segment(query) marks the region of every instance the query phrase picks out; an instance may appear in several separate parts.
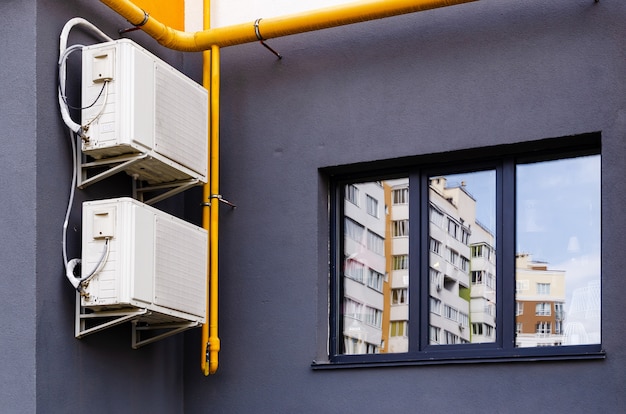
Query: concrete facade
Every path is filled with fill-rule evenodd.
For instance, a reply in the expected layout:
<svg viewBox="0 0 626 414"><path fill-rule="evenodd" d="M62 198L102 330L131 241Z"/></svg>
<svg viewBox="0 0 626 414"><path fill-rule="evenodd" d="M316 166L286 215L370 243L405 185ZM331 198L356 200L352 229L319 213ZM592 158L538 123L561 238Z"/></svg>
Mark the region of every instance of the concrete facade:
<svg viewBox="0 0 626 414"><path fill-rule="evenodd" d="M150 412L155 413L372 413L387 410L410 412L612 412L626 405L625 341L626 309L622 271L626 266L623 207L626 202L626 3L608 0L502 1L491 0L267 41L285 57L280 61L257 43L222 49L221 191L238 209L222 208L220 247L220 367L216 375L205 378L199 370L200 332L196 330L132 351L128 325L80 340L74 339L74 291L62 274L61 231L71 172L70 149L56 100L58 37L65 22L78 14L112 35L129 24L97 1L8 0L0 3L0 76L4 92L0 101L0 160L7 169L0 180L4 205L0 227L2 338L0 342L0 401L5 412L72 413ZM310 362L327 358L328 328L328 187L324 167L532 141L599 131L602 138L602 345L608 356L605 360L444 365L313 371ZM140 32L130 37L199 81L201 55L169 52ZM158 206L195 222L199 220L199 192L194 190ZM128 177L117 177L78 194L76 202L130 193ZM76 206L71 229L79 225ZM78 254L78 239L73 239L73 254Z"/></svg>

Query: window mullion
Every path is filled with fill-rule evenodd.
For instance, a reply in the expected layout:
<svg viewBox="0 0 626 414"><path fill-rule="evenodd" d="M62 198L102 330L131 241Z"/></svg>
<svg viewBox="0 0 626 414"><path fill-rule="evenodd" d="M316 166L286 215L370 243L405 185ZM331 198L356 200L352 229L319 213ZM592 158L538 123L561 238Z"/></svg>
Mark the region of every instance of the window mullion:
<svg viewBox="0 0 626 414"><path fill-rule="evenodd" d="M337 355L341 353L342 323L341 301L343 297L343 287L341 270L343 257L344 245L344 209L343 200L345 196L344 191L344 185L337 183L332 190L330 208L330 234L332 235L330 264L331 280L332 287L329 298L330 302L330 349L332 354Z"/></svg>
<svg viewBox="0 0 626 414"><path fill-rule="evenodd" d="M513 159L506 159L497 171L497 197L496 201L497 215L497 237L498 243L497 250L497 314L500 321L497 325L499 344L503 349L511 349L515 347L515 220L515 163Z"/></svg>
<svg viewBox="0 0 626 414"><path fill-rule="evenodd" d="M410 351L420 352L429 344L429 273L428 269L429 257L428 245L429 241L428 228L429 219L428 184L428 176L420 171L415 171L410 177L410 185L412 189L410 195L411 199L409 216L413 219L412 230L413 235L410 239L410 251L413 258L411 263L410 304L410 317L411 325L410 330L413 334Z"/></svg>

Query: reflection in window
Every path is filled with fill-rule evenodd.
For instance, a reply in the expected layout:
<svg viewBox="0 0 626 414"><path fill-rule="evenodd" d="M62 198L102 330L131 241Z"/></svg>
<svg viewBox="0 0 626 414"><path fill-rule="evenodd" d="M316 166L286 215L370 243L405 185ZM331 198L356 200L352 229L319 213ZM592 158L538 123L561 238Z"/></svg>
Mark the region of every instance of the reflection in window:
<svg viewBox="0 0 626 414"><path fill-rule="evenodd" d="M391 325L391 330L390 335L393 337L404 337L408 336L407 321L392 321L390 327Z"/></svg>
<svg viewBox="0 0 626 414"><path fill-rule="evenodd" d="M401 288L397 289L392 289L392 303L393 305L404 304L408 304L408 289L406 288Z"/></svg>
<svg viewBox="0 0 626 414"><path fill-rule="evenodd" d="M408 282L409 257L408 244L408 178L396 180L366 182L350 184L344 187L344 246L343 303L342 334L343 354L391 353L408 351L408 305L409 301ZM366 194L362 207L357 201L360 193Z"/></svg>
<svg viewBox="0 0 626 414"><path fill-rule="evenodd" d="M378 203L377 199L374 198L369 195L366 196L367 209L367 213L372 216L377 218L378 216Z"/></svg>
<svg viewBox="0 0 626 414"><path fill-rule="evenodd" d="M392 237L407 237L409 234L409 224L408 219L405 219L401 220L396 220L392 221Z"/></svg>
<svg viewBox="0 0 626 414"><path fill-rule="evenodd" d="M600 342L600 157L595 155L567 159L518 165L516 170L517 180L517 208L518 212L516 228L517 239L516 276L517 283L516 302L521 303L530 303L536 311L515 316L522 329L516 334L516 343L521 347L596 344Z"/></svg>
<svg viewBox="0 0 626 414"><path fill-rule="evenodd" d="M393 270L401 270L408 269L408 255L404 254L406 255L394 255L393 258Z"/></svg>
<svg viewBox="0 0 626 414"><path fill-rule="evenodd" d="M392 192L393 204L408 204L409 201L408 196L408 186L403 188L393 189Z"/></svg>
<svg viewBox="0 0 626 414"><path fill-rule="evenodd" d="M494 330L496 325L495 304L496 297L495 268L495 226L495 171L491 170L444 176L431 177L429 190L430 218L429 228L430 258L430 326L440 328L445 332L444 341L435 341L431 340L431 344L446 344L495 342ZM445 274L443 288L440 281L434 278L434 272ZM443 249L445 262L441 261L438 256ZM446 223L442 229L441 223ZM438 309L443 309L443 315Z"/></svg>
<svg viewBox="0 0 626 414"><path fill-rule="evenodd" d="M358 202L359 192L358 188L354 185L350 185L346 186L346 200L358 206Z"/></svg>
<svg viewBox="0 0 626 414"><path fill-rule="evenodd" d="M417 165L406 169L412 178L381 179L399 170L385 170L371 182L362 182L351 172L332 180L332 207L330 335L331 362L416 361L447 360L451 358L524 358L551 355L574 357L591 354L600 358L600 155L587 155L600 150L594 146L589 152L565 153L569 157L554 161L554 152L533 151L494 157L479 163L470 162L453 165L454 174L445 174L449 165ZM551 347L555 350L533 351L532 347ZM355 357L369 353L397 355ZM446 346L450 344L470 344L466 346ZM409 221L413 235L409 238Z"/></svg>

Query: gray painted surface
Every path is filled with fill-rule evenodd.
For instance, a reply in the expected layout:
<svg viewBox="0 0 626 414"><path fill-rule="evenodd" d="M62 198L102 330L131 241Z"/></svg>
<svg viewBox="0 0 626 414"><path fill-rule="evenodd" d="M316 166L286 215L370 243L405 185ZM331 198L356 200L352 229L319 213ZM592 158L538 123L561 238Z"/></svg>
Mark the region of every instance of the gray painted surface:
<svg viewBox="0 0 626 414"><path fill-rule="evenodd" d="M36 127L35 72L36 54L33 47L35 36L34 1L9 1L0 3L0 35L4 40L0 45L0 77L2 85L2 97L0 101L0 139L3 145L0 155L0 164L5 168L0 177L0 192L3 205L0 222L0 252L1 276L0 301L2 312L0 351L0 402L7 412L33 412L35 405L35 329L36 325L35 282L35 197L36 193L35 146Z"/></svg>
<svg viewBox="0 0 626 414"><path fill-rule="evenodd" d="M222 209L221 239L220 326L222 349L218 374L205 380L192 370L185 377L186 408L191 412L247 413L508 412L602 412L626 406L624 364L625 282L620 271L626 264L621 251L625 241L623 233L625 130L624 117L626 58L626 6L620 2L566 1L482 1L461 6L267 41L285 57L280 61L256 43L222 50L222 195L239 206L233 211ZM312 371L310 361L325 358L327 338L327 228L325 183L318 171L322 167L570 135L602 130L603 155L603 311L605 360L546 363L524 363Z"/></svg>
<svg viewBox="0 0 626 414"><path fill-rule="evenodd" d="M0 359L0 411L8 413L116 413L135 412L174 413L183 412L183 334L138 351L131 350L131 328L127 325L80 340L74 339L74 290L64 276L61 248L61 231L70 188L71 166L69 137L59 114L57 99L57 65L60 31L71 17L83 16L113 37L117 37L117 29L128 27L128 23L97 1L78 0L59 2L37 1L4 1L0 3L0 32L4 40L0 45L0 80L3 86L0 109L0 139L3 145L0 163L6 170L0 177L0 188L4 205L0 227L0 262L2 266ZM105 198L130 194L130 179L124 175L77 193L69 228L69 257L79 257L80 205L83 200ZM163 59L180 68L185 65L196 70L200 61L197 55L185 55L157 47L156 42L140 32L131 36L151 51L157 49ZM94 43L93 37L76 28L70 35L70 43ZM184 206L180 197L161 206L171 212L182 213ZM75 104L81 99L74 89L71 99ZM75 69L77 60L74 56L69 64ZM67 84L76 86L76 80L70 77Z"/></svg>
<svg viewBox="0 0 626 414"><path fill-rule="evenodd" d="M0 77L4 94L0 101L1 165L9 168L0 177L0 188L5 205L0 223L0 262L2 266L0 404L5 412L75 413L82 412L220 413L445 412L614 412L626 406L626 373L624 280L621 270L626 267L623 207L626 203L626 111L626 4L617 1L567 0L514 2L492 0L268 41L285 56L281 62L257 43L222 50L222 195L239 206L235 211L222 207L220 249L220 367L217 374L206 379L199 370L199 331L188 332L133 352L130 348L130 328L124 326L77 341L73 336L74 295L63 275L61 232L70 176L69 144L56 104L56 62L60 29L68 19L80 14L111 34L128 23L95 0L42 1L5 1L0 4L0 33L10 41L1 43ZM327 328L327 195L322 167L602 131L603 217L603 341L607 360L311 371L311 361L326 358ZM198 79L200 55L168 52L139 32L133 38ZM121 176L77 194L76 213L81 200L103 198L129 192L128 179ZM198 190L166 203L164 208L198 222ZM76 238L69 255L79 255ZM71 228L80 223L75 212ZM73 41L86 39L78 33Z"/></svg>

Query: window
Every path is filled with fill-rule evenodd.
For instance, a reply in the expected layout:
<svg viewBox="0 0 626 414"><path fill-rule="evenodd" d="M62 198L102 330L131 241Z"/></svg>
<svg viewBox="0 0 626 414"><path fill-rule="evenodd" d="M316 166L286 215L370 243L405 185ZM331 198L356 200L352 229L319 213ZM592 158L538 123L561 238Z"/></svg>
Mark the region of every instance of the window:
<svg viewBox="0 0 626 414"><path fill-rule="evenodd" d="M460 266L463 271L466 272L469 270L469 259L465 258L467 257L460 256Z"/></svg>
<svg viewBox="0 0 626 414"><path fill-rule="evenodd" d="M349 317L358 320L362 320L363 314L362 312L363 306L362 304L353 300L349 298L345 298L344 303L345 311L344 309L344 314Z"/></svg>
<svg viewBox="0 0 626 414"><path fill-rule="evenodd" d="M441 248L441 242L440 242L433 238L431 238L430 241L430 251L437 254L440 254Z"/></svg>
<svg viewBox="0 0 626 414"><path fill-rule="evenodd" d="M379 217L378 208L378 201L370 195L366 195L366 201L367 213L372 216L377 218Z"/></svg>
<svg viewBox="0 0 626 414"><path fill-rule="evenodd" d="M550 283L538 283L536 284L537 294L540 295L550 295Z"/></svg>
<svg viewBox="0 0 626 414"><path fill-rule="evenodd" d="M408 187L403 188L395 189L392 192L392 201L394 205L403 204L407 204L408 202Z"/></svg>
<svg viewBox="0 0 626 414"><path fill-rule="evenodd" d="M550 334L551 332L551 323L549 322L538 322L536 325L536 334L539 336L546 336Z"/></svg>
<svg viewBox="0 0 626 414"><path fill-rule="evenodd" d="M551 314L551 303L543 302L536 304L536 313L534 313L538 316L550 316Z"/></svg>
<svg viewBox="0 0 626 414"><path fill-rule="evenodd" d="M380 292L382 292L384 277L384 275L372 269L369 269L368 276L367 285L371 288L376 290Z"/></svg>
<svg viewBox="0 0 626 414"><path fill-rule="evenodd" d="M430 312L434 313L438 315L441 315L441 300L438 299L433 297L430 297Z"/></svg>
<svg viewBox="0 0 626 414"><path fill-rule="evenodd" d="M555 303L554 302L555 319L558 321L562 321L564 318L564 304L562 303L557 303L559 302Z"/></svg>
<svg viewBox="0 0 626 414"><path fill-rule="evenodd" d="M381 327L382 319L382 311L378 309L377 309L367 306L366 309L365 317L365 321L366 323L375 327L379 328Z"/></svg>
<svg viewBox="0 0 626 414"><path fill-rule="evenodd" d="M393 270L401 270L408 269L408 255L396 255L398 256L393 256Z"/></svg>
<svg viewBox="0 0 626 414"><path fill-rule="evenodd" d="M346 194L345 196L348 201L357 206L359 205L358 200L359 196L359 192L358 188L354 185L351 184L346 186Z"/></svg>
<svg viewBox="0 0 626 414"><path fill-rule="evenodd" d="M346 217L345 224L345 236L359 243L363 243L363 236L365 229L365 227Z"/></svg>
<svg viewBox="0 0 626 414"><path fill-rule="evenodd" d="M444 214L435 207L435 206L431 205L430 208L430 217L431 223L436 226L441 227L443 226Z"/></svg>
<svg viewBox="0 0 626 414"><path fill-rule="evenodd" d="M599 136L591 135L584 138L566 138L477 151L476 162L462 154L416 158L413 164L403 161L398 168L391 162L333 170L331 180L331 280L329 365L374 364L420 364L466 360L488 361L551 358L603 357L600 339L600 174ZM354 209L353 199L375 183L383 192L375 202L368 200L362 216ZM385 214L378 218L384 229L374 228L370 206L385 201ZM577 268L565 266L577 257L593 258L583 274ZM364 246L379 255L359 259ZM581 332L572 332L568 329L570 318ZM381 164L381 169L357 172L357 168L370 168ZM338 259L346 262L344 272L337 265ZM364 280L359 291L354 280Z"/></svg>
<svg viewBox="0 0 626 414"><path fill-rule="evenodd" d="M446 304L445 306L444 304L444 316L448 319L452 320L453 321L457 321L458 315L458 311L454 308Z"/></svg>
<svg viewBox="0 0 626 414"><path fill-rule="evenodd" d="M392 304L396 305L401 304L407 304L408 302L408 289L406 288L400 288L398 289L392 289Z"/></svg>
<svg viewBox="0 0 626 414"><path fill-rule="evenodd" d="M441 328L432 326L430 326L429 329L429 339L431 344L439 344L440 342L440 336Z"/></svg>
<svg viewBox="0 0 626 414"><path fill-rule="evenodd" d="M447 258L448 262L456 267L458 267L459 263L459 253L452 249L448 248L446 248L447 252Z"/></svg>
<svg viewBox="0 0 626 414"><path fill-rule="evenodd" d="M449 235L456 239L458 236L459 229L459 225L453 220L449 218L448 221L448 226L447 228Z"/></svg>
<svg viewBox="0 0 626 414"><path fill-rule="evenodd" d="M390 327L391 325L390 336L394 337L398 336L402 337L407 335L407 321L392 321Z"/></svg>
<svg viewBox="0 0 626 414"><path fill-rule="evenodd" d="M365 267L362 263L352 259L347 259L345 262L345 268L344 272L346 276L354 280L359 282L363 282L364 271Z"/></svg>
<svg viewBox="0 0 626 414"><path fill-rule="evenodd" d="M402 219L404 220L396 220L392 221L392 237L408 237L409 233L409 223L407 219Z"/></svg>
<svg viewBox="0 0 626 414"><path fill-rule="evenodd" d="M371 251L377 254L382 255L384 254L384 238L368 230L367 237L367 248Z"/></svg>

